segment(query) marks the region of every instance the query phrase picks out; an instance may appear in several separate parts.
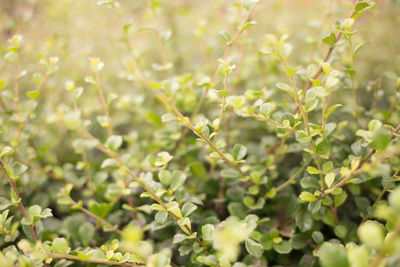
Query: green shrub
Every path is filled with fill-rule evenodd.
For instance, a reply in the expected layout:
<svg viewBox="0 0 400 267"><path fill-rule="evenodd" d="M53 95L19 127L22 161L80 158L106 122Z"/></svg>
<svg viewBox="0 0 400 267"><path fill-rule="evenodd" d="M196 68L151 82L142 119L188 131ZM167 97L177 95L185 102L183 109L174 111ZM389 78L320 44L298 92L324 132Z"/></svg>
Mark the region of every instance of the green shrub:
<svg viewBox="0 0 400 267"><path fill-rule="evenodd" d="M0 46L3 57L0 61L0 182L0 266L220 266L318 266L327 267L400 266L400 187L396 187L400 169L400 88L398 48L400 41L395 35L400 6L394 1L266 1L253 0L231 1L98 1L21 1L5 0L2 8L0 33L5 40Z"/></svg>

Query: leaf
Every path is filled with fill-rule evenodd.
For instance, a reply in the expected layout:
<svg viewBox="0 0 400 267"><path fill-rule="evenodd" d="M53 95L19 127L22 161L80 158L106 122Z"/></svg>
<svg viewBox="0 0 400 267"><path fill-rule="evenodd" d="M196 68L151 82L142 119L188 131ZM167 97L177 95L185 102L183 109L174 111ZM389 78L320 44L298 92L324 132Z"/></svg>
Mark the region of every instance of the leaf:
<svg viewBox="0 0 400 267"><path fill-rule="evenodd" d="M313 111L318 105L319 102L317 98L313 98L306 101L306 111L309 112Z"/></svg>
<svg viewBox="0 0 400 267"><path fill-rule="evenodd" d="M247 239L245 242L245 247L248 253L253 256L257 258L261 258L262 255L264 250L263 246L252 239Z"/></svg>
<svg viewBox="0 0 400 267"><path fill-rule="evenodd" d="M215 229L214 225L210 224L206 224L201 227L202 234L202 239L205 241L212 241L214 239L215 233Z"/></svg>
<svg viewBox="0 0 400 267"><path fill-rule="evenodd" d="M101 165L101 168L107 168L112 167L116 168L120 166L119 165L117 161L114 159L108 158L104 160Z"/></svg>
<svg viewBox="0 0 400 267"><path fill-rule="evenodd" d="M235 161L238 161L242 159L246 156L247 150L248 149L244 146L240 144L236 144L233 149L233 157Z"/></svg>
<svg viewBox="0 0 400 267"><path fill-rule="evenodd" d="M302 191L299 197L300 200L306 202L310 202L315 201L318 199L314 196L315 195L309 192L305 191L303 193Z"/></svg>
<svg viewBox="0 0 400 267"><path fill-rule="evenodd" d="M62 254L66 254L69 250L69 248L68 243L65 238L55 238L52 243L52 246L55 251L56 252Z"/></svg>
<svg viewBox="0 0 400 267"><path fill-rule="evenodd" d="M369 247L378 249L383 246L384 242L384 233L382 228L377 221L367 221L364 223L358 228L357 233L361 241Z"/></svg>
<svg viewBox="0 0 400 267"><path fill-rule="evenodd" d="M261 0L242 0L242 6L248 11L257 3Z"/></svg>
<svg viewBox="0 0 400 267"><path fill-rule="evenodd" d="M326 44L327 44L331 47L333 47L335 45L336 41L336 37L334 33L331 33L329 34L322 39L322 41Z"/></svg>
<svg viewBox="0 0 400 267"><path fill-rule="evenodd" d="M84 222L79 228L79 233L80 239L82 243L84 246L88 246L92 240L94 236L95 232L95 230L92 224L88 222Z"/></svg>
<svg viewBox="0 0 400 267"><path fill-rule="evenodd" d="M14 204L9 200L3 197L0 197L0 211L1 211L8 208L10 206Z"/></svg>
<svg viewBox="0 0 400 267"><path fill-rule="evenodd" d="M171 180L170 186L171 190L175 191L181 187L185 182L187 177L185 173L181 171L175 170L172 175Z"/></svg>
<svg viewBox="0 0 400 267"><path fill-rule="evenodd" d="M292 244L289 242L285 240L277 244L275 242L273 245L274 250L278 252L280 254L287 254L291 252L292 250Z"/></svg>
<svg viewBox="0 0 400 267"><path fill-rule="evenodd" d="M331 186L333 183L335 179L335 173L333 172L328 173L325 177L325 182L329 189L330 186L331 188Z"/></svg>
<svg viewBox="0 0 400 267"><path fill-rule="evenodd" d="M326 111L326 114L325 115L327 119L328 117L332 112L338 108L344 106L340 104L336 104L332 106Z"/></svg>
<svg viewBox="0 0 400 267"><path fill-rule="evenodd" d="M270 103L263 103L260 107L260 114L266 117L269 117L271 114L273 110L273 105Z"/></svg>
<svg viewBox="0 0 400 267"><path fill-rule="evenodd" d="M293 93L293 88L289 85L285 83L280 82L276 84L277 87L282 90L288 92Z"/></svg>
<svg viewBox="0 0 400 267"><path fill-rule="evenodd" d="M186 235L179 233L178 233L174 235L173 240L173 244L177 244L185 240L186 239Z"/></svg>
<svg viewBox="0 0 400 267"><path fill-rule="evenodd" d="M197 209L197 206L195 204L189 202L185 203L182 207L182 213L184 217L186 217L190 215L192 213Z"/></svg>
<svg viewBox="0 0 400 267"><path fill-rule="evenodd" d="M354 54L357 54L361 48L367 45L368 43L369 42L364 42L356 46L354 50Z"/></svg>
<svg viewBox="0 0 400 267"><path fill-rule="evenodd" d="M346 250L343 246L337 244L329 243L325 242L321 247L318 252L320 258L320 262L322 267L349 267L349 265L347 257Z"/></svg>
<svg viewBox="0 0 400 267"><path fill-rule="evenodd" d="M232 37L231 36L228 31L224 30L223 30L218 33L223 39L226 43L229 43L230 42Z"/></svg>
<svg viewBox="0 0 400 267"><path fill-rule="evenodd" d="M166 186L169 186L170 182L171 182L172 176L171 172L167 170L162 170L160 171L158 176L161 183Z"/></svg>
<svg viewBox="0 0 400 267"><path fill-rule="evenodd" d="M107 142L106 140L105 146L112 151L116 151L122 145L123 141L123 137L119 135L114 135L109 137L108 136Z"/></svg>
<svg viewBox="0 0 400 267"><path fill-rule="evenodd" d="M369 7L371 5L367 2L358 2L355 7L355 10L359 12Z"/></svg>
<svg viewBox="0 0 400 267"><path fill-rule="evenodd" d="M10 146L6 146L2 148L0 152L0 159L4 156L12 151L12 148Z"/></svg>
<svg viewBox="0 0 400 267"><path fill-rule="evenodd" d="M386 130L382 128L381 128L373 132L373 141L371 142L371 146L375 149L379 151L381 151L385 149L387 147L391 140L391 136L389 132Z"/></svg>
<svg viewBox="0 0 400 267"><path fill-rule="evenodd" d="M194 162L189 165L191 173L195 176L202 180L205 180L207 177L207 171L203 164L200 162Z"/></svg>
<svg viewBox="0 0 400 267"><path fill-rule="evenodd" d="M34 73L33 76L33 80L36 86L41 86L39 85L43 82L43 78L44 79L42 74L40 73Z"/></svg>
<svg viewBox="0 0 400 267"><path fill-rule="evenodd" d="M296 131L295 136L297 141L301 143L308 143L312 140L311 139L305 132L306 131L300 130L298 131Z"/></svg>
<svg viewBox="0 0 400 267"><path fill-rule="evenodd" d="M241 30L241 32L245 31L246 29L252 26L257 24L257 22L255 21L250 21L246 23Z"/></svg>
<svg viewBox="0 0 400 267"><path fill-rule="evenodd" d="M158 167L166 167L169 161L171 161L173 157L169 153L164 151L157 154L157 158L155 162L155 165Z"/></svg>

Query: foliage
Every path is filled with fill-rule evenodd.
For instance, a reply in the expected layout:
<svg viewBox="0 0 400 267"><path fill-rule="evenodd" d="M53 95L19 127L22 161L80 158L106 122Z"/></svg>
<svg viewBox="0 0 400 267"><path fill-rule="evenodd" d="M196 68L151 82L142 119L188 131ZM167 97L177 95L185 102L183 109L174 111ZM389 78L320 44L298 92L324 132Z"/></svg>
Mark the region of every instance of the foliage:
<svg viewBox="0 0 400 267"><path fill-rule="evenodd" d="M400 78L399 58L392 46L394 26L400 8L395 1L269 1L253 0L231 1L162 1L158 0L122 1L20 1L6 0L2 11L0 32L5 41L1 43L0 116L0 266L7 266L234 266L318 266L327 267L398 266L400 261L400 187L396 186L400 176Z"/></svg>

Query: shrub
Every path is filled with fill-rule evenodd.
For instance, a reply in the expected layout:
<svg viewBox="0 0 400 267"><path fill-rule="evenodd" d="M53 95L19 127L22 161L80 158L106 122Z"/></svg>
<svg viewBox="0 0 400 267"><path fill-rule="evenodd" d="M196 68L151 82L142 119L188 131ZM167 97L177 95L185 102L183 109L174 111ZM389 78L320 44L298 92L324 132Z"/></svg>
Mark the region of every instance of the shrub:
<svg viewBox="0 0 400 267"><path fill-rule="evenodd" d="M1 16L4 22L0 33L9 41L1 43L0 106L0 166L1 170L0 225L0 266L222 266L336 266L398 266L400 261L400 187L395 187L399 177L400 88L399 65L395 43L400 44L393 34L399 8L395 1L264 1L255 0L229 1L98 1L55 1L6 1Z"/></svg>

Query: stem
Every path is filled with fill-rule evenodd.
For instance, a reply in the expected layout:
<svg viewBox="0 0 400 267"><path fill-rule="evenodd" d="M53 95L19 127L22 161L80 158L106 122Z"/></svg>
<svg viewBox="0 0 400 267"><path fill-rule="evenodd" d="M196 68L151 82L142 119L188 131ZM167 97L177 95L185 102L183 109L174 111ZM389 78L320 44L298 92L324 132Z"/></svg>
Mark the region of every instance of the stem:
<svg viewBox="0 0 400 267"><path fill-rule="evenodd" d="M35 107L36 106L32 106L28 112L26 116L22 122L19 126L15 139L17 143L18 143L23 130L25 126L29 120L32 114ZM48 68L43 79L37 88L37 91L40 92L40 91L44 85L50 74L50 69Z"/></svg>
<svg viewBox="0 0 400 267"><path fill-rule="evenodd" d="M96 80L96 84L98 89L103 111L107 119L107 125L108 135L111 136L113 135L113 130L112 130L110 114L105 100L103 90L101 86L100 79L98 72L96 70L95 74Z"/></svg>
<svg viewBox="0 0 400 267"><path fill-rule="evenodd" d="M21 114L19 104L19 85L18 68L18 64L16 64L14 70L15 81L14 88L14 96L13 100L16 108L16 112L19 118L21 118Z"/></svg>
<svg viewBox="0 0 400 267"><path fill-rule="evenodd" d="M144 266L135 263L121 262L112 261L93 259L83 259L77 256L67 254L51 253L46 252L45 255L53 259L65 259L69 260L85 262L90 263L94 263L110 265L127 266Z"/></svg>
<svg viewBox="0 0 400 267"><path fill-rule="evenodd" d="M219 118L218 126L216 127L216 131L218 131L222 123L222 121L225 109L225 105L227 89L228 80L228 76L229 75L225 74L224 83L224 92L222 100L221 108L221 112Z"/></svg>
<svg viewBox="0 0 400 267"><path fill-rule="evenodd" d="M242 30L250 16L260 2L259 0L250 10L249 10L239 26L238 29L230 42L226 43L225 50L223 55L222 60L226 60L228 56L231 49L238 39L243 31L244 30ZM209 88L203 90L202 94L193 111L190 117L191 120L197 115L201 108L206 98ZM184 129L180 137L177 141L175 147L172 151L176 151L178 147L186 135L189 131L189 129ZM218 76L218 68L217 68L213 75L211 80L211 84L214 84Z"/></svg>
<svg viewBox="0 0 400 267"><path fill-rule="evenodd" d="M205 142L209 145L212 150L218 154L223 161L238 171L243 177L247 176L240 168L237 163L234 162L228 159L213 143L210 139L203 135L201 131L197 130L190 122L186 116L185 118L182 114L168 97L163 93L159 91L157 91L158 97L164 101L173 111L177 117L183 121L187 121L184 124L187 128L191 130L197 135Z"/></svg>
<svg viewBox="0 0 400 267"><path fill-rule="evenodd" d="M320 181L323 189L326 187L325 182L322 174L322 170L321 165L314 141L312 140L310 128L308 120L308 114L306 110L304 110L304 108L301 102L299 95L298 89L296 85L296 83L292 75L287 71L286 70L288 67L287 63L284 58L280 56L281 61L284 67L291 84L294 90L294 92L295 100L300 110L304 123L306 127L306 131L307 133L310 138L310 142L309 143L311 147L316 163L317 167L319 171Z"/></svg>
<svg viewBox="0 0 400 267"><path fill-rule="evenodd" d="M123 233L122 231L117 228L118 227L111 224L102 218L94 214L85 208L81 206L78 208L84 213L90 217L94 218L94 219L107 226L120 235L124 234ZM72 198L68 196L70 200L73 204L74 205L78 205L78 203L72 199Z"/></svg>
<svg viewBox="0 0 400 267"><path fill-rule="evenodd" d="M95 193L96 189L91 176L90 170L85 166L85 171L88 178L88 183L91 188ZM86 148L82 148L82 159L85 164L86 165L88 165L88 161L87 156L85 149ZM74 110L77 111L78 111L78 107L76 98L73 95L73 100ZM84 135L81 127L79 127L79 133L81 138L84 139Z"/></svg>
<svg viewBox="0 0 400 267"><path fill-rule="evenodd" d="M170 211L169 211L166 205L153 191L153 190L140 180L140 178L124 164L118 155L110 150L100 143L98 139L92 136L89 132L85 131L84 132L85 136L90 139L98 141L98 145L97 143L96 147L98 149L117 162L121 168L125 170L130 177L135 181L137 181L146 192L150 194L153 199L165 209L174 219L178 221L178 220L183 219L172 212ZM203 242L197 237L193 240L203 247ZM192 236L193 232L188 225L184 225L185 228ZM127 182L124 177L124 183L127 184Z"/></svg>
<svg viewBox="0 0 400 267"><path fill-rule="evenodd" d="M29 220L30 219L22 202L22 200L18 192L16 185L9 176L2 161L0 159L0 166L10 185L14 193L17 197L19 201L18 203L18 207L21 212L25 218ZM40 241L39 237L34 227L34 225L31 225L30 228L35 240L36 241Z"/></svg>
<svg viewBox="0 0 400 267"><path fill-rule="evenodd" d="M288 186L303 172L306 167L306 165L304 165L304 166L300 168L300 169L296 171L294 175L293 175L285 182L276 188L276 192L277 194L280 190L281 191Z"/></svg>

